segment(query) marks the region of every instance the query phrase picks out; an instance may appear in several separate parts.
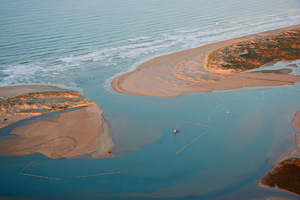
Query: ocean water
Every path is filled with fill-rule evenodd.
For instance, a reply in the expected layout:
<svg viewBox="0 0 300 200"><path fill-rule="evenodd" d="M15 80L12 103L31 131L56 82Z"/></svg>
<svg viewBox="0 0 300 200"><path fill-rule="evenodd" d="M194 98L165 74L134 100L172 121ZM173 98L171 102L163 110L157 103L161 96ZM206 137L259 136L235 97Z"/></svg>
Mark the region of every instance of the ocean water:
<svg viewBox="0 0 300 200"><path fill-rule="evenodd" d="M0 86L31 84L49 84L79 91L97 103L104 112L104 117L109 121L113 138L116 144L112 158L104 159L49 159L42 155L33 155L21 157L0 157L0 197L39 199L208 199L259 199L267 197L297 197L286 192L257 187L256 183L273 164L295 147L293 137L297 131L290 124L295 112L300 110L300 83L290 86L248 88L226 91L187 94L174 98L161 98L121 94L114 91L110 85L113 78L136 67L154 57L223 40L300 23L300 0L259 0L247 1L231 0L227 1L181 0L148 1L126 0L86 0L36 1L0 0ZM0 140L5 139L11 129L28 122L24 122L0 131ZM18 173L31 163L22 173L58 178L60 180L26 176ZM280 68L292 63L280 62L271 67ZM180 129L180 133L175 136L172 132L175 127ZM300 60L291 62L300 67ZM100 176L82 176L94 174L105 174ZM300 74L294 67L294 74Z"/></svg>

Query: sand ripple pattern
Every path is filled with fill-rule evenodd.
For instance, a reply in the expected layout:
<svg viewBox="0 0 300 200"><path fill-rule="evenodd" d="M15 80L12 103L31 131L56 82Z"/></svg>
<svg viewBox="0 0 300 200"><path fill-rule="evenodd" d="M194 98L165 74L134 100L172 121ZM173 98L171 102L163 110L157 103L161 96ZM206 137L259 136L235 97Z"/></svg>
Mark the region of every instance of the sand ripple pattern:
<svg viewBox="0 0 300 200"><path fill-rule="evenodd" d="M42 153L49 157L54 158L59 158L75 149L77 142L74 138L67 136L62 136L56 138L32 147L27 149L21 150L22 151L26 154L29 153L35 153L37 152Z"/></svg>

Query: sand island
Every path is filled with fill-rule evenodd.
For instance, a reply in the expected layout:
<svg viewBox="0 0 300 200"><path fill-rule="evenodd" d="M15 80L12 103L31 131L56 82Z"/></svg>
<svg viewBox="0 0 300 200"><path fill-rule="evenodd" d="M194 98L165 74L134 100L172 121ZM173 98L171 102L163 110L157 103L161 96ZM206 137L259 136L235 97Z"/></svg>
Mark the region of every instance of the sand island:
<svg viewBox="0 0 300 200"><path fill-rule="evenodd" d="M172 97L191 92L210 92L216 90L223 90L259 86L272 86L289 85L300 81L300 76L296 76L289 74L292 71L288 69L274 70L267 70L255 72L239 73L240 72L257 68L265 64L282 60L295 60L300 58L300 24L294 26L268 31L251 35L214 43L195 48L161 56L148 61L132 71L115 78L112 83L112 87L119 92L131 94L152 96L165 97Z"/></svg>
<svg viewBox="0 0 300 200"><path fill-rule="evenodd" d="M86 156L90 156L94 158L108 157L108 150L112 149L114 145L112 138L109 131L110 129L107 121L103 118L101 109L94 103L83 95L77 92L50 86L19 86L15 87L0 87L0 111L1 121L0 128L3 128L23 120L47 113L63 110L71 108L82 107L81 109L70 111L51 118L42 118L30 124L18 127L11 131L11 134L16 136L16 139L6 140L0 142L0 153L3 155L13 155L20 156L35 153L41 153L51 158L58 158L62 157L71 158Z"/></svg>

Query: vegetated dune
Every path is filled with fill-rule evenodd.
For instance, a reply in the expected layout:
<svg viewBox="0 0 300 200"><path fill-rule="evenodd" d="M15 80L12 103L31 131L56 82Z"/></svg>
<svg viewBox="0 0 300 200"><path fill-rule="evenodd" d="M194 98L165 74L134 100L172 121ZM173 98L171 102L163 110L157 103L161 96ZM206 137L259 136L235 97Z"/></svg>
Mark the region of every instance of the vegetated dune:
<svg viewBox="0 0 300 200"><path fill-rule="evenodd" d="M289 70L277 70L258 72L238 73L247 70L257 68L267 63L282 60L294 60L300 58L300 25L295 26L288 27L251 35L205 45L200 47L186 50L155 58L146 62L134 70L115 78L112 83L112 87L119 92L138 95L142 95L164 97L172 97L191 92L210 92L216 90L220 90L235 89L244 87L265 86L276 86L289 84L293 84L300 81L300 77L289 74Z"/></svg>
<svg viewBox="0 0 300 200"><path fill-rule="evenodd" d="M10 125L22 120L32 118L32 117L51 112L68 109L69 108L82 107L90 105L93 102L78 92L47 86L47 91L44 86L40 89L36 86L32 87L30 86L22 87L16 87L18 88L12 87L0 88L0 95L1 93L0 102L0 129Z"/></svg>
<svg viewBox="0 0 300 200"><path fill-rule="evenodd" d="M215 50L210 53L208 57L207 63L207 67L212 69L216 68L229 69L239 72L253 69L257 68L267 63L282 60L294 60L300 58L300 28L290 30L272 34L251 40L247 40L235 43Z"/></svg>
<svg viewBox="0 0 300 200"><path fill-rule="evenodd" d="M114 147L114 143L110 134L110 130L108 122L102 116L103 112L98 106L89 99L77 92L71 91L59 91L55 88L51 88L55 91L40 91L38 87L33 92L31 87L30 92L23 94L22 90L17 93L7 92L5 97L4 93L0 103L2 122L2 127L8 126L19 121L31 118L35 116L70 108L79 107L84 107L84 108L60 114L56 117L48 118L43 118L30 124L18 127L10 132L17 138L0 142L0 153L3 155L9 155L20 156L35 153L41 153L51 158L59 158L63 157L70 158L86 156L90 156L93 158L100 158L109 156L108 151ZM16 90L12 86L11 90ZM25 86L23 87L29 89Z"/></svg>

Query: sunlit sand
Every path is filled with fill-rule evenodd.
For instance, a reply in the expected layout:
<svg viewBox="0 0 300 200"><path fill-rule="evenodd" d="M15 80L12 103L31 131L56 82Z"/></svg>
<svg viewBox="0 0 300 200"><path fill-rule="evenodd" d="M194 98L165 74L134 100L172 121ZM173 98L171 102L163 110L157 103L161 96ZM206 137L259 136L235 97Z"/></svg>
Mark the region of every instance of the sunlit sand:
<svg viewBox="0 0 300 200"><path fill-rule="evenodd" d="M184 93L195 92L209 92L217 90L224 90L241 88L245 87L266 86L271 86L290 85L300 81L300 77L291 75L289 71L283 70L242 73L238 73L241 69L227 69L223 67L211 67L211 63L207 62L212 60L211 56L217 49L234 44L238 42L247 41L251 41L272 34L276 34L281 32L295 29L299 30L299 25L284 28L251 35L228 40L214 43L191 49L186 50L155 58L143 64L133 71L124 74L114 79L112 83L112 87L119 92L131 94L152 96L165 97L171 97L178 96ZM300 57L298 53L293 59Z"/></svg>
<svg viewBox="0 0 300 200"><path fill-rule="evenodd" d="M21 120L32 118L34 116L57 110L49 110L46 105L50 102L53 108L61 102L52 102L60 98L71 97L67 103L67 108L87 106L81 109L60 114L56 117L48 118L43 118L33 123L18 127L11 132L17 138L10 140L0 142L0 149L2 154L9 155L15 155L20 156L35 153L41 153L51 158L58 158L62 157L71 158L89 155L94 158L109 157L108 151L113 148L114 143L110 134L108 122L102 116L102 110L96 104L85 98L84 101L80 95L80 100L74 97L78 93L68 92L64 90L63 93L50 93L54 91L63 91L52 87L29 87L25 86L16 88L12 87L1 90L2 96L7 98L12 95L19 95L25 92L34 92L34 96L43 96L43 103L39 102L29 102L22 104L21 112L19 109L20 104L9 105L9 107L14 107L14 109L6 110L2 109L3 115L7 118L9 117L11 122L16 123ZM6 115L16 110L19 112ZM45 90L48 93L38 93ZM24 97L17 96L17 100ZM44 113L43 109L47 110Z"/></svg>

